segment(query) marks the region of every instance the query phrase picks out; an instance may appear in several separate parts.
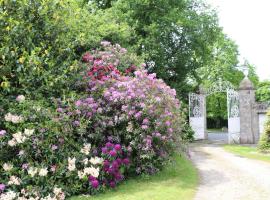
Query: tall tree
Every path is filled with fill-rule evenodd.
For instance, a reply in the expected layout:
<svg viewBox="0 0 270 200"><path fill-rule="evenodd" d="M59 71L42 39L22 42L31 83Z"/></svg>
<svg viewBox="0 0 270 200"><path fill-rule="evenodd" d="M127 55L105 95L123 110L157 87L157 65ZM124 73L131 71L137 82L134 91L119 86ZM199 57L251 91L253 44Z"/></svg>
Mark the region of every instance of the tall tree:
<svg viewBox="0 0 270 200"><path fill-rule="evenodd" d="M218 33L222 31L218 24L216 13L200 1L194 0L114 0L110 1L106 0L93 0L88 2L95 5L100 9L105 9L115 14L117 20L126 22L134 31L133 35L130 39L128 46L132 48L136 53L144 57L146 61L147 67L151 72L155 72L161 78L181 93L186 93L186 78L188 74L195 73L196 69L202 67L211 62L211 58L213 49L213 45L217 38Z"/></svg>

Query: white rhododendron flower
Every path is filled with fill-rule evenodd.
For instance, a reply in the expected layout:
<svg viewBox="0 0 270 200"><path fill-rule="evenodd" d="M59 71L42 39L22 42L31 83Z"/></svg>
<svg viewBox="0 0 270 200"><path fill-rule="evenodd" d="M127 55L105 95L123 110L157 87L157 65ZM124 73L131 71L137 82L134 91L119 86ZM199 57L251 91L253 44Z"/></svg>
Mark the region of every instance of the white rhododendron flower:
<svg viewBox="0 0 270 200"><path fill-rule="evenodd" d="M91 148L91 144L84 144L84 146L81 150L81 154L82 153L86 155L88 155L90 152Z"/></svg>
<svg viewBox="0 0 270 200"><path fill-rule="evenodd" d="M84 174L86 175L90 175L96 178L99 176L99 168L89 167L84 169Z"/></svg>
<svg viewBox="0 0 270 200"><path fill-rule="evenodd" d="M39 175L40 176L47 176L48 172L47 168L42 168L41 170L40 168Z"/></svg>
<svg viewBox="0 0 270 200"><path fill-rule="evenodd" d="M11 176L9 181L8 184L9 185L20 185L21 181L18 177L14 176Z"/></svg>
<svg viewBox="0 0 270 200"><path fill-rule="evenodd" d="M16 133L12 135L14 139L15 139L18 144L22 143L27 139L24 135L23 136L21 132L17 132L19 133Z"/></svg>
<svg viewBox="0 0 270 200"><path fill-rule="evenodd" d="M16 146L17 143L14 137L13 139L12 139L8 141L8 145L12 147Z"/></svg>
<svg viewBox="0 0 270 200"><path fill-rule="evenodd" d="M25 129L24 132L25 135L29 137L30 136L34 133L35 130L33 129Z"/></svg>
<svg viewBox="0 0 270 200"><path fill-rule="evenodd" d="M83 179L85 177L85 173L82 171L78 171L78 175L79 179Z"/></svg>
<svg viewBox="0 0 270 200"><path fill-rule="evenodd" d="M38 173L38 169L34 167L30 167L28 170L28 174L32 177L33 177Z"/></svg>
<svg viewBox="0 0 270 200"><path fill-rule="evenodd" d="M104 160L103 158L95 157L93 159L93 156L90 160L90 164L91 163L94 165L98 164L102 164Z"/></svg>
<svg viewBox="0 0 270 200"><path fill-rule="evenodd" d="M7 121L11 121L12 120L12 116L14 116L10 113L7 113L4 117L6 122Z"/></svg>
<svg viewBox="0 0 270 200"><path fill-rule="evenodd" d="M127 127L126 128L127 132L133 132L133 126L132 122L129 122Z"/></svg>
<svg viewBox="0 0 270 200"><path fill-rule="evenodd" d="M57 198L53 196L53 197L50 195L49 195L45 197L40 199L41 200L59 200Z"/></svg>
<svg viewBox="0 0 270 200"><path fill-rule="evenodd" d="M13 191L8 191L8 192L1 194L0 197L1 200L13 200L17 197L17 193Z"/></svg>
<svg viewBox="0 0 270 200"><path fill-rule="evenodd" d="M19 123L23 121L23 117L17 115L13 115L10 113L9 113L4 116L5 120L6 121L14 123Z"/></svg>
<svg viewBox="0 0 270 200"><path fill-rule="evenodd" d="M75 161L76 163L76 158L68 158L68 170L70 171L74 171L76 168Z"/></svg>
<svg viewBox="0 0 270 200"><path fill-rule="evenodd" d="M53 192L56 196L57 195L61 193L62 191L62 189L57 187L54 187Z"/></svg>
<svg viewBox="0 0 270 200"><path fill-rule="evenodd" d="M83 161L84 165L87 165L89 161L86 157Z"/></svg>
<svg viewBox="0 0 270 200"><path fill-rule="evenodd" d="M25 96L23 95L18 95L16 99L16 101L18 101L20 103L24 101L25 101Z"/></svg>
<svg viewBox="0 0 270 200"><path fill-rule="evenodd" d="M4 171L8 171L12 170L13 166L14 165L10 164L4 163L3 166Z"/></svg>
<svg viewBox="0 0 270 200"><path fill-rule="evenodd" d="M18 197L17 200L30 200L28 198L24 197Z"/></svg>

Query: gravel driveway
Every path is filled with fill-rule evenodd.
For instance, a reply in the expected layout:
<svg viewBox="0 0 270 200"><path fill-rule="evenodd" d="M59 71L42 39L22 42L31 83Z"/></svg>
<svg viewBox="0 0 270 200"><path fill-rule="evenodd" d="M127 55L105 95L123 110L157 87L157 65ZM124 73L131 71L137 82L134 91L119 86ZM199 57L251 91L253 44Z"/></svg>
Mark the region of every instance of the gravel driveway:
<svg viewBox="0 0 270 200"><path fill-rule="evenodd" d="M234 155L223 150L222 145L212 144L200 144L196 143L191 146L190 153L191 159L195 164L199 171L200 177L200 185L196 195L195 200L270 200L270 164L261 161L253 160Z"/></svg>

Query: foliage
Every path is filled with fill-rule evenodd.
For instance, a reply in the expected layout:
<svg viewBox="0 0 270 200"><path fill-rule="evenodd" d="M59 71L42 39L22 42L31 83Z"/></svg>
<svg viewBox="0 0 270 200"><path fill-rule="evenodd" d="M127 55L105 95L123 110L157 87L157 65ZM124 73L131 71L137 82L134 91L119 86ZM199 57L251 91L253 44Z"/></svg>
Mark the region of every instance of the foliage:
<svg viewBox="0 0 270 200"><path fill-rule="evenodd" d="M270 150L270 112L268 112L267 114L267 118L268 117L266 122L264 126L264 131L260 139L259 145L259 149L262 151L269 152Z"/></svg>
<svg viewBox="0 0 270 200"><path fill-rule="evenodd" d="M87 5L96 5L97 9L95 11L100 9L114 13L116 18L120 21L127 23L134 31L130 37L129 46L136 51L138 55L142 55L145 58L148 71L157 73L158 77L164 79L164 81L179 92L183 93L187 90L186 78L188 74L193 74L197 68L210 64L213 50L212 44L217 40L216 35L223 30L218 26L216 14L204 4L196 0L189 1L161 0L157 1L147 0L116 0L112 1L102 0L90 0Z"/></svg>
<svg viewBox="0 0 270 200"><path fill-rule="evenodd" d="M205 88L209 88L215 85L219 84L220 81L226 81L230 83L237 90L241 81L243 80L244 74L237 68L238 62L238 52L236 44L230 39L222 33L219 33L217 41L215 41L213 46L214 50L212 54L213 58L211 62L207 65L200 68L196 70L195 80L193 80L193 84L196 89L201 85ZM210 95L207 99L207 116L210 122L216 122L211 126L218 128L222 128L222 121L227 120L227 98L225 90L223 93L215 93ZM246 60L246 64L249 69L249 79L253 82L255 87L258 83L259 79L254 66L250 64Z"/></svg>
<svg viewBox="0 0 270 200"><path fill-rule="evenodd" d="M270 81L262 81L264 82L260 82L257 87L256 94L256 100L262 102L270 101Z"/></svg>
<svg viewBox="0 0 270 200"><path fill-rule="evenodd" d="M79 67L76 59L80 58L81 54L87 49L98 46L99 42L105 38L110 38L111 41L121 41L124 43L129 36L131 31L125 23L117 22L106 12L98 12L94 14L89 13L82 5L81 1L67 0L53 0L35 1L31 0L17 1L4 1L0 1L0 41L1 45L0 50L0 86L0 93L7 95L21 93L35 95L55 96L67 93L69 88L73 86Z"/></svg>
<svg viewBox="0 0 270 200"><path fill-rule="evenodd" d="M35 198L44 200L55 199L63 199L67 196L83 194L95 194L102 191L108 187L113 188L126 178L139 174L152 174L158 172L166 163L177 147L181 146L182 116L179 102L176 98L176 92L159 79L143 70L133 72L129 69L134 66L132 59L128 62L120 57L129 58L120 46L113 46L107 42L103 42L104 47L98 50L88 52L82 56L82 70L84 70L78 89L82 90L80 95L74 94L72 98L60 99L50 98L42 101L30 100L28 96L20 95L10 99L9 106L1 108L0 141L0 199L16 197ZM99 71L92 71L98 67ZM123 67L118 70L117 66Z"/></svg>
<svg viewBox="0 0 270 200"><path fill-rule="evenodd" d="M86 196L73 197L71 200L134 200L150 200L163 200L165 199L176 200L180 199L189 200L193 199L195 194L198 181L198 176L196 168L192 164L190 160L182 156L175 155L173 159L176 162L171 162L166 168L159 173L150 177L139 177L129 180L127 180L125 184L119 186L119 188L115 191L109 191L103 194L88 197Z"/></svg>

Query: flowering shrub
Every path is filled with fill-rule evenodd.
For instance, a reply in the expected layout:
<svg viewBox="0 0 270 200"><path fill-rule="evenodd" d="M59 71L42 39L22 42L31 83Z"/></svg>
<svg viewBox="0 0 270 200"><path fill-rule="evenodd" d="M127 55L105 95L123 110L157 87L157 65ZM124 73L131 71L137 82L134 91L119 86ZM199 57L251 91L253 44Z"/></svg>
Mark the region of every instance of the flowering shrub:
<svg viewBox="0 0 270 200"><path fill-rule="evenodd" d="M126 178L138 174L152 174L160 170L169 158L181 141L182 121L179 102L176 98L175 90L171 89L161 80L156 78L154 74L149 74L144 70L135 70L134 63L125 61L125 64L121 63L122 56L119 56L119 62L117 56L127 53L119 46L115 46L103 41L103 50L85 54L82 59L86 66L82 82L86 87L80 98L68 99L64 101L55 100L53 105L49 100L43 102L30 100L22 95L17 96L6 110L1 114L0 133L0 199L24 199L61 200L68 196L83 194L95 194L107 188L115 188L117 184Z"/></svg>

